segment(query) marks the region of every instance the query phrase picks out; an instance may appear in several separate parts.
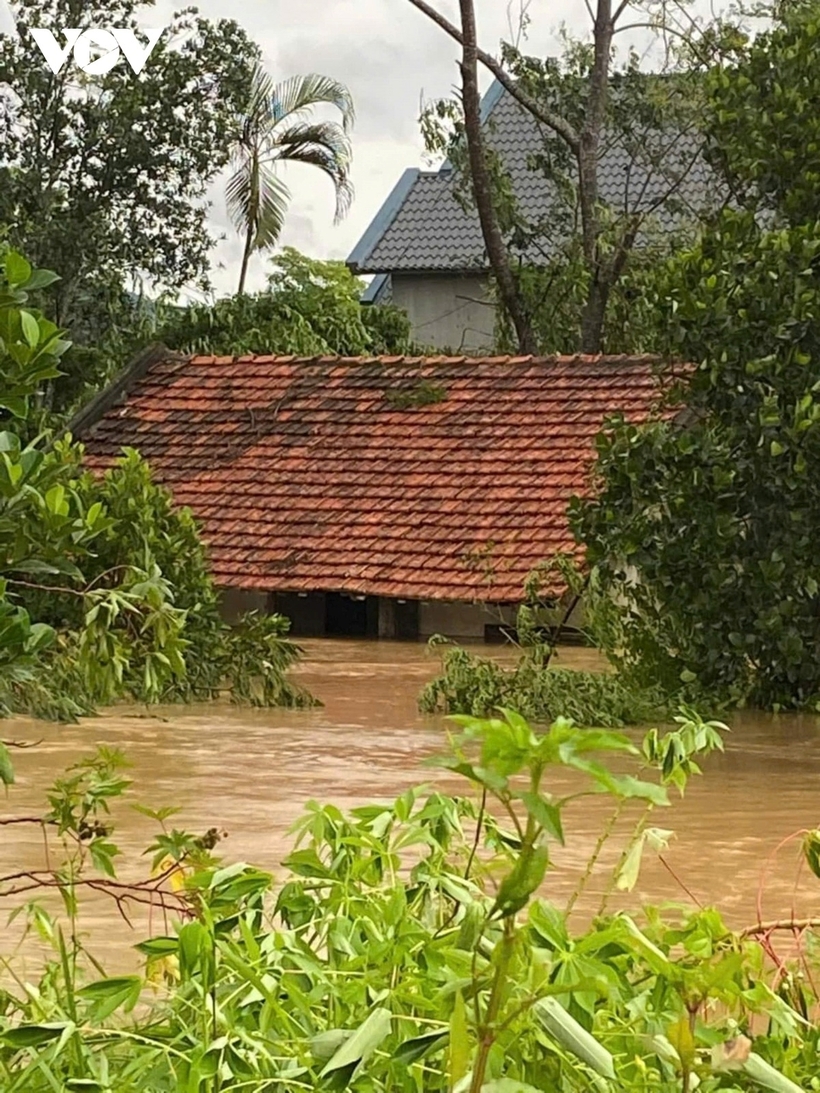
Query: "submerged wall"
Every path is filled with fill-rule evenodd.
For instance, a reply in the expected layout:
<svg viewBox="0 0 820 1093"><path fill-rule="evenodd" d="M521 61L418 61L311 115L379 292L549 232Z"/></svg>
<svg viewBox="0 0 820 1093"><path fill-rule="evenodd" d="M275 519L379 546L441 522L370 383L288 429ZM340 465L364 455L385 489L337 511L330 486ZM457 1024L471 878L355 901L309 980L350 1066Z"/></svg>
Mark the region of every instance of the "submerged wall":
<svg viewBox="0 0 820 1093"><path fill-rule="evenodd" d="M226 589L222 595L222 612L227 621L234 622L246 611L276 612L291 619L291 634L295 637L336 636L391 640L427 640L435 634L458 641L504 641L505 632L515 627L517 605L495 605L455 602L409 600L319 592L303 593L271 593ZM568 626L580 629L584 621L580 604L570 617Z"/></svg>

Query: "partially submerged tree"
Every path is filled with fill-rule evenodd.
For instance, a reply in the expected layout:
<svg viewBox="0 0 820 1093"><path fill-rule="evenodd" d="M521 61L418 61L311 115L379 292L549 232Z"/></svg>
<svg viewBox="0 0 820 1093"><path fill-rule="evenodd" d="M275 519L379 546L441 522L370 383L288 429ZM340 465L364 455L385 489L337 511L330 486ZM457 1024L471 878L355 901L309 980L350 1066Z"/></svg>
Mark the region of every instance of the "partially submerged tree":
<svg viewBox="0 0 820 1093"><path fill-rule="evenodd" d="M820 40L817 2L785 6L775 28L752 42L737 42L733 62L712 73L706 118L715 155L745 210L726 211L696 247L672 263L657 301L668 333L668 350L698 365L683 393L688 412L676 422L617 427L601 443L598 497L576 507L576 530L596 571L596 583L610 605L608 645L642 677L761 706L820 709L820 568L817 545L820 535L820 342L820 237L816 194L817 142L813 137L820 87L815 59Z"/></svg>
<svg viewBox="0 0 820 1093"><path fill-rule="evenodd" d="M245 240L238 289L240 296L245 290L249 260L255 252L271 248L280 237L290 197L290 191L277 172L277 164L300 163L316 167L332 181L335 191L337 221L345 214L352 198L350 175L351 148L348 134L356 116L348 89L337 81L321 75L298 76L276 85L258 64L254 70L247 98L239 115L233 145L233 171L226 190L228 211L232 221ZM313 119L315 109L323 105L335 107L341 116L341 124Z"/></svg>
<svg viewBox="0 0 820 1093"><path fill-rule="evenodd" d="M152 484L147 468L133 452L100 481L82 469L82 448L69 440L40 436L28 442L24 436L33 401L42 384L59 376L59 364L69 345L61 330L32 305L32 295L56 284L56 275L33 268L17 251L0 254L0 717L13 712L67 719L125 697L146 701L213 697L225 685L237 699L263 704L302 704L310 699L286 681L283 673L300 651L283 639L288 623L280 617L249 618L236 630L222 623L205 551L191 515L175 509L167 492Z"/></svg>
<svg viewBox="0 0 820 1093"><path fill-rule="evenodd" d="M551 292L558 265L570 269L582 292L574 344L560 347L594 353L603 350L608 307L639 241L651 239L655 214L663 208L684 212L677 204L687 177L701 157L697 128L701 70L719 44L719 36L701 40L699 28L687 18L681 26L662 4L659 16L650 21L634 0L598 0L595 10L589 8L592 24L591 43L572 43L564 64L527 57L510 44L504 44L500 61L476 45L473 0L460 0L462 27L454 25L425 0L409 0L483 64L543 131L543 148L532 148L532 166L555 183L556 200L550 225L522 224L513 196L503 182L504 164L488 162L476 138L481 128L473 90L463 83L456 133L463 132L469 153L468 177L480 216L487 252L501 300L515 327L519 349L527 352L537 334L533 298ZM614 47L617 34L636 29L636 25L653 26L657 33L671 32L687 46L664 52L661 67L668 79L651 78L639 71L638 58L630 53L623 65L615 66ZM625 199L609 203L601 184L601 163L610 143L622 148L627 184L631 173L639 179ZM551 247L548 283L528 294L524 280L545 231ZM493 202L496 216L505 232L507 248L500 252L487 209ZM510 241L516 240L520 270L509 283ZM561 247L555 247L556 224L564 220ZM493 172L502 180L493 190L486 181ZM685 214L696 219L700 210L688 209Z"/></svg>

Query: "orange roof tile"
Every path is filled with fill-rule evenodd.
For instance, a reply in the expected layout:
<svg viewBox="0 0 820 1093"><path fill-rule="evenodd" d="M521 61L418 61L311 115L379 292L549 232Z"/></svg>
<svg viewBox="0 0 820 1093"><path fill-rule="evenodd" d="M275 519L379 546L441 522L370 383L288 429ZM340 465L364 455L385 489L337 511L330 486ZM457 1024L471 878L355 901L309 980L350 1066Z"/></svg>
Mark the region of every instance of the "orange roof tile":
<svg viewBox="0 0 820 1093"><path fill-rule="evenodd" d="M140 368L118 405L100 404L101 417L81 430L91 468L110 466L124 445L138 448L179 504L189 506L201 523L218 585L249 589L288 591L323 590L408 598L507 602L519 600L527 573L554 551L574 549L565 514L568 498L588 490L594 438L607 416L619 411L633 421L644 419L658 403L660 389L651 357L378 358L210 357L178 358L169 354ZM413 397L423 382L441 389L442 401L410 407L399 396Z"/></svg>

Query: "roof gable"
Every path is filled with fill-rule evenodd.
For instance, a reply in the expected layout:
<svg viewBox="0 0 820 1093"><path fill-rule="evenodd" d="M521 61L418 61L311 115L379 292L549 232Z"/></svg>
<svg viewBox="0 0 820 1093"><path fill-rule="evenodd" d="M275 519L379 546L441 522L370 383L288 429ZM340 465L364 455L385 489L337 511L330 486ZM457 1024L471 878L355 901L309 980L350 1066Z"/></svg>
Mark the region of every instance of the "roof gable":
<svg viewBox="0 0 820 1093"><path fill-rule="evenodd" d="M575 549L566 521L567 499L589 489L594 438L608 415L620 411L635 421L647 417L661 391L652 359L627 357L365 358L235 357L156 360L136 378L119 404L104 406L100 420L84 429L88 464L97 470L113 463L123 446L135 447L150 461L155 477L200 519L218 585L278 591L334 591L405 598L505 602L518 600L530 569L557 550Z"/></svg>
<svg viewBox="0 0 820 1093"><path fill-rule="evenodd" d="M347 260L356 273L458 271L462 272L487 269L483 237L476 213L464 210L455 195L457 179L448 161L436 172L407 169ZM532 223L549 219L550 209L556 205L555 189L539 171L529 169L529 158L544 147L545 136L553 136L495 81L483 99L482 112L487 146L499 155L511 177L513 189L523 215ZM671 230L683 221L680 213L662 205L670 180L659 171L637 162L618 142L604 140L600 160L599 180L601 199L616 208L652 210L662 230ZM697 212L714 201L715 192L710 169L698 155L698 137L690 132L662 138L666 154L680 165L681 181L675 192L676 203ZM535 262L543 261L543 251L526 256Z"/></svg>

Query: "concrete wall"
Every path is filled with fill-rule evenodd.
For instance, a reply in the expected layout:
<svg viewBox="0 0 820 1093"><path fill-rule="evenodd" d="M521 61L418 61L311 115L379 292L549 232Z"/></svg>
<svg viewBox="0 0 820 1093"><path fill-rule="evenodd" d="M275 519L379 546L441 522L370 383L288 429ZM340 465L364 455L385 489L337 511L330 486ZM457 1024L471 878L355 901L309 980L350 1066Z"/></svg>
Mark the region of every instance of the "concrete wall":
<svg viewBox="0 0 820 1093"><path fill-rule="evenodd" d="M268 614L268 594L264 592L251 591L232 588L222 590L220 601L220 610L223 617L228 623L236 623L242 615L248 612L254 611L264 614Z"/></svg>
<svg viewBox="0 0 820 1093"><path fill-rule="evenodd" d="M515 619L515 609L464 603L453 603L430 601L421 604L419 611L419 637L426 640L435 634L458 640L483 640L485 635L485 626L489 624L513 624Z"/></svg>
<svg viewBox="0 0 820 1093"><path fill-rule="evenodd" d="M406 275L393 273L392 278L392 303L406 310L410 319L413 338L422 344L458 352L491 351L494 343L495 308L488 300L488 280L486 276Z"/></svg>

